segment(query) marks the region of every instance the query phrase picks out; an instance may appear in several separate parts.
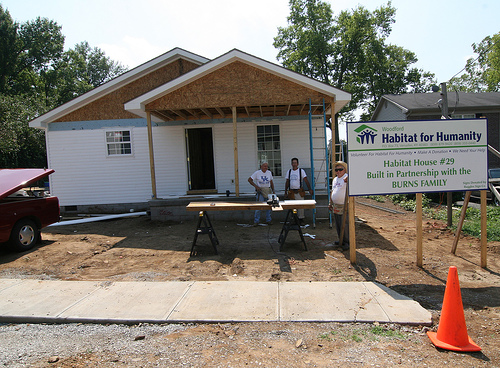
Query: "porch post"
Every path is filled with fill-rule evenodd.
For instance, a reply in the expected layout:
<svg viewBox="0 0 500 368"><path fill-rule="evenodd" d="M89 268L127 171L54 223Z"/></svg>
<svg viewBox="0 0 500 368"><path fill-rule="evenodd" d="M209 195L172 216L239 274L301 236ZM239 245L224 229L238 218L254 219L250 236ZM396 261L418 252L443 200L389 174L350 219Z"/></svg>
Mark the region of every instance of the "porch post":
<svg viewBox="0 0 500 368"><path fill-rule="evenodd" d="M236 107L232 107L233 129L233 136L234 158L234 165L235 185L235 189L236 197L239 197L239 177L238 156L237 134L237 114Z"/></svg>
<svg viewBox="0 0 500 368"><path fill-rule="evenodd" d="M155 199L157 198L156 184L155 171L154 157L153 142L152 129L151 118L151 114L148 110L146 113L147 117L147 124L148 140L149 150L150 166L150 170L152 189L152 198Z"/></svg>

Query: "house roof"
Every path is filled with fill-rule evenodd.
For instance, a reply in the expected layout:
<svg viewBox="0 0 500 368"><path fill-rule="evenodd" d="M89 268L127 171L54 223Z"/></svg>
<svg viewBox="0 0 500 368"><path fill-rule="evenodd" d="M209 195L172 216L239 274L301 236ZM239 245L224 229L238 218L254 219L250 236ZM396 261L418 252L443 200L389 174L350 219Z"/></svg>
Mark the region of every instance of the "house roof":
<svg viewBox="0 0 500 368"><path fill-rule="evenodd" d="M334 109L333 114L337 112L349 102L352 96L349 93L272 63L243 52L237 49L233 49L227 53L177 78L130 101L125 104L125 109L139 116L146 117L146 113L148 106L159 99L231 64L239 62L270 74L295 84L317 92L334 100ZM173 109L161 111L157 110L155 115L160 117L164 120L168 119L173 120L180 119L174 115L178 115L181 118L191 114L195 116L206 114L211 118L212 112L208 111L207 106L199 106L201 111L193 111L193 109ZM259 110L262 117L264 109L273 109L275 114L277 109L281 109L284 115L289 113L293 108L291 103L284 103L276 107L276 100L272 106L245 106L241 107L249 117L251 114L251 109ZM217 108L219 117L225 115L223 108L227 109L230 115L229 106L220 106ZM301 106L294 106L299 110L303 110L305 101L301 101Z"/></svg>
<svg viewBox="0 0 500 368"><path fill-rule="evenodd" d="M431 113L435 114L440 112L439 102L442 98L441 93L423 93L392 95L383 95L378 104L373 114L372 118L377 116L384 103L389 102L395 105L402 110L405 114L410 115ZM482 112L496 110L500 110L500 92L471 93L461 92L447 92L449 114L455 111L473 111Z"/></svg>
<svg viewBox="0 0 500 368"><path fill-rule="evenodd" d="M122 87L160 68L181 58L192 62L196 64L201 65L211 60L179 48L175 48L131 70L126 72L115 78L52 110L38 117L30 122L30 127L45 127L47 123L53 122L59 118L80 108L100 98L105 95Z"/></svg>

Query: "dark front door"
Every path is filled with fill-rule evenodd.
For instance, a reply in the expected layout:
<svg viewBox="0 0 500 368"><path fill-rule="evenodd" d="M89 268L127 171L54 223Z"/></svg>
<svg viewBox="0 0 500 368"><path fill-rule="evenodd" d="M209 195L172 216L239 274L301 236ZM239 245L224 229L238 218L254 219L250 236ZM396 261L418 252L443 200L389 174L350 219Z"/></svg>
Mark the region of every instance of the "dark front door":
<svg viewBox="0 0 500 368"><path fill-rule="evenodd" d="M186 129L186 136L189 182L189 189L192 191L215 191L215 181L214 164L213 149L212 128L200 128L198 129Z"/></svg>

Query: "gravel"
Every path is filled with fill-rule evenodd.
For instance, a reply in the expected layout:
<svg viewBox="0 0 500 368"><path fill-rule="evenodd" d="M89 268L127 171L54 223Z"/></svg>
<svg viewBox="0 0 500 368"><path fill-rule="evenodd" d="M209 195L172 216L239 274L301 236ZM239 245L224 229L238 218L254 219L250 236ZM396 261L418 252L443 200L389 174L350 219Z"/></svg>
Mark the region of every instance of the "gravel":
<svg viewBox="0 0 500 368"><path fill-rule="evenodd" d="M148 338L155 335L162 335L184 330L187 325L171 324L160 325L148 324L131 326L121 325L73 324L5 324L0 326L0 366L14 367L41 366L47 363L51 357L68 357L79 353L101 355L106 355L110 362L119 362L121 356L132 355L139 357L145 354L151 353L152 347L148 342Z"/></svg>

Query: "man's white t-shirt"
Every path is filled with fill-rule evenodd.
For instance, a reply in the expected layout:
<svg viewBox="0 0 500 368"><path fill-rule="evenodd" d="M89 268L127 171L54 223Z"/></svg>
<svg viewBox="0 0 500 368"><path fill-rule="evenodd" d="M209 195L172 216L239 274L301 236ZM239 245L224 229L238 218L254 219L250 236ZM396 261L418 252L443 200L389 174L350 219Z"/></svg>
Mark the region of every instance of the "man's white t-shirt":
<svg viewBox="0 0 500 368"><path fill-rule="evenodd" d="M288 179L290 180L289 187L291 189L300 189L300 186L301 180L299 176L299 172L300 172L302 176L302 180L307 176L304 170L299 168L296 170L290 169L287 171L286 178L284 179Z"/></svg>
<svg viewBox="0 0 500 368"><path fill-rule="evenodd" d="M262 188L265 187L270 187L270 182L274 179L270 170L266 170L266 172L261 171L263 170L259 170L255 172L254 172L251 177L253 181L257 186Z"/></svg>

